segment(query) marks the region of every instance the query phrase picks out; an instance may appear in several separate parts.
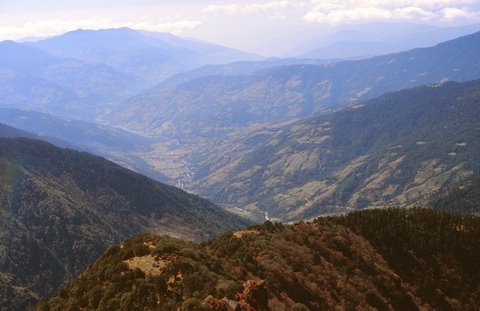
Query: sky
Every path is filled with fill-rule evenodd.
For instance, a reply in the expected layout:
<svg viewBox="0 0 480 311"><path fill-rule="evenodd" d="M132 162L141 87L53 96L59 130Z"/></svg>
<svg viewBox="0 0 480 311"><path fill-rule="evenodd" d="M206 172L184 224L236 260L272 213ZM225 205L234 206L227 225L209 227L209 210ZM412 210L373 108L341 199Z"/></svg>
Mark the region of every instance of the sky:
<svg viewBox="0 0 480 311"><path fill-rule="evenodd" d="M0 40L50 36L81 28L86 29L93 29L127 27L153 31L169 32L177 35L196 38L243 50L262 54L269 53L279 41L294 45L301 43L302 35L311 32L329 31L346 25L353 26L359 23L384 22L429 24L444 27L480 23L480 0L290 0L240 0L236 1L192 0L177 0L173 1L155 0L84 0L80 1L58 0L0 0Z"/></svg>

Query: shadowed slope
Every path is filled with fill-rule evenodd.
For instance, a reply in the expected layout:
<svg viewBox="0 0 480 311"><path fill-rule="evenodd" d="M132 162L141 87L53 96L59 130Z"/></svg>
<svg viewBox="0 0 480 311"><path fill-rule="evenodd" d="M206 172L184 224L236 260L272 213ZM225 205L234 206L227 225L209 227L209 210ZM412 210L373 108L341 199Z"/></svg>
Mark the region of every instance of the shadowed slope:
<svg viewBox="0 0 480 311"><path fill-rule="evenodd" d="M147 231L169 234L189 239L200 240L212 237L228 230L245 226L248 222L229 214L205 200L170 186L159 183L98 157L85 153L55 147L47 143L22 138L12 139L1 138L0 143L0 218L0 246L3 250L0 257L0 271L9 280L5 288L26 287L41 295L49 294L81 271L110 245L137 233ZM3 299L13 299L15 293L1 290ZM10 307L22 309L23 305L12 300Z"/></svg>

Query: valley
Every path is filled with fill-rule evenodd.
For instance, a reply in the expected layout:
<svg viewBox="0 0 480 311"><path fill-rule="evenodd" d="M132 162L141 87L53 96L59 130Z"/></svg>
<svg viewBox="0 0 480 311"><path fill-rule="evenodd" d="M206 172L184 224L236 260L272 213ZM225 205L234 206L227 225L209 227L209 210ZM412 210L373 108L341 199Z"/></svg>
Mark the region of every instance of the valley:
<svg viewBox="0 0 480 311"><path fill-rule="evenodd" d="M445 110L435 118L442 120L434 124L428 120L438 96L444 107L456 98L448 92L463 92L445 80L461 81L479 77L478 32L436 46L362 60L325 64L294 64L294 60L255 62L240 62L227 65L212 65L174 76L145 92L130 98L109 113L99 116L105 125L61 119L39 114L5 110L0 121L22 129L67 142L75 148L90 151L158 180L201 195L230 210L263 222L266 213L273 219L287 221L358 209L393 204L408 207L425 194L479 172L474 160L476 146L474 130L468 143L463 137L467 128L475 129L479 127L475 119L459 121L478 112L474 87L465 87L472 93L471 106L458 106L458 120L444 118L454 112ZM430 82L433 87L393 93L368 101L374 95ZM435 154L440 142L446 138L452 143L442 155ZM357 133L342 128L342 123L357 122ZM414 124L409 121L417 113L427 118ZM412 114L405 114L391 108L402 105ZM412 168L410 160L416 157L423 159ZM437 133L442 126L450 130ZM356 97L344 97L353 91ZM393 127L405 128L398 132ZM365 128L370 123L376 127ZM122 31L114 35L126 35Z"/></svg>

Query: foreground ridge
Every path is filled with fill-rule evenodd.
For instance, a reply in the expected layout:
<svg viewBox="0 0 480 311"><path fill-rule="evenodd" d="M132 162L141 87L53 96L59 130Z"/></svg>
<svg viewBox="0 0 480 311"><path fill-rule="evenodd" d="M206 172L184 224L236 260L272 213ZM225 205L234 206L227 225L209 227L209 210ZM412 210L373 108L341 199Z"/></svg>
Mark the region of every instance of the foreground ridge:
<svg viewBox="0 0 480 311"><path fill-rule="evenodd" d="M321 218L312 223L299 222L293 225L274 224L270 222L226 235L201 245L168 237L143 234L111 248L79 277L51 299L42 301L35 310L328 310L338 308L352 308L392 310L476 309L480 296L480 269L477 264L480 259L480 219L475 216L465 216L426 209L415 208L410 210L398 209L372 210L353 213L346 216Z"/></svg>

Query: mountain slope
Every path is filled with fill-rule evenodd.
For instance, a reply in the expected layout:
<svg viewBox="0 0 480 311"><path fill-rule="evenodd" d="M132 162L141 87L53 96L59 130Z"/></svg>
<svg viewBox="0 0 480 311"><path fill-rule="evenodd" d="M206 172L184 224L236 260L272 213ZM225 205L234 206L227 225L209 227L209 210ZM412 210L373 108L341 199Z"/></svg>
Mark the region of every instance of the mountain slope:
<svg viewBox="0 0 480 311"><path fill-rule="evenodd" d="M30 45L61 57L77 59L86 61L104 63L122 72L132 74L141 79L148 85L153 85L174 74L207 64L224 63L242 60L254 60L259 58L256 56L219 46L203 42L180 38L168 34L136 31L128 28L119 29L89 30L77 30L52 38L32 43Z"/></svg>
<svg viewBox="0 0 480 311"><path fill-rule="evenodd" d="M33 292L36 296L50 294L81 271L109 246L137 233L148 231L169 234L195 240L205 239L234 228L245 226L247 222L226 212L205 200L172 187L164 185L132 172L108 161L85 153L55 147L47 143L22 138L12 139L1 138L0 143L0 229L0 267L3 283L0 301L8 301L16 295L7 289L12 288ZM11 305L4 307L22 310L29 301L18 304L12 300Z"/></svg>
<svg viewBox="0 0 480 311"><path fill-rule="evenodd" d="M14 69L4 68L0 68L0 106L4 108L12 108L43 111L54 111L61 112L66 110L73 111L78 111L86 107L81 99L70 89L59 85L53 82L21 72Z"/></svg>
<svg viewBox="0 0 480 311"><path fill-rule="evenodd" d="M446 83L442 85L428 86L387 94L364 104L328 115L270 127L260 127L231 136L193 156L191 160L197 171L192 189L217 203L235 207L240 207L256 213L259 220L266 211L269 216L285 220L314 217L322 214L375 206L384 206L391 202L401 205L410 205L424 194L450 183L463 180L468 176L480 172L478 161L480 146L479 138L480 124L480 81L462 83Z"/></svg>
<svg viewBox="0 0 480 311"><path fill-rule="evenodd" d="M273 67L302 64L315 65L321 65L335 62L335 59L304 59L290 58L284 59L270 58L260 61L242 61L219 65L206 65L190 71L177 74L164 81L161 86L180 84L180 83L199 78L209 76L231 76L252 74L257 71L267 69Z"/></svg>
<svg viewBox="0 0 480 311"><path fill-rule="evenodd" d="M462 182L448 186L427 197L425 205L440 211L453 212L465 214L473 214L480 215L480 176L474 176Z"/></svg>
<svg viewBox="0 0 480 311"><path fill-rule="evenodd" d="M382 310L473 310L478 306L480 271L476 263L480 260L479 245L480 222L478 217L465 217L422 209L402 210L389 209L356 213L342 217L320 219L314 223L299 223L287 226L268 222L239 232L231 233L202 245L196 245L162 236L142 235L111 248L78 278L59 292L57 296L38 305L37 310L73 309L78 310L110 310L114 309L143 310L147 309L166 310L181 308L185 310L230 310L227 305L239 304L239 310L326 310L347 309Z"/></svg>
<svg viewBox="0 0 480 311"><path fill-rule="evenodd" d="M107 110L114 104L138 90L138 82L133 77L102 64L93 64L71 59L57 57L37 49L10 41L2 41L0 45L0 77L2 81L2 106L42 111L57 115L87 119L92 119Z"/></svg>
<svg viewBox="0 0 480 311"><path fill-rule="evenodd" d="M11 127L2 123L0 123L0 137L3 138L13 138L22 137L36 139L37 137L33 134L29 133L13 127Z"/></svg>
<svg viewBox="0 0 480 311"><path fill-rule="evenodd" d="M296 65L276 67L245 75L233 76L212 76L202 77L174 84L162 84L128 100L108 117L115 123L137 131L161 134L167 134L186 141L201 137L218 136L252 124L274 122L307 116L327 110L335 109L362 100L370 99L388 92L446 80L466 81L480 78L480 32L443 43L436 46L362 60L341 62L323 66L313 65Z"/></svg>
<svg viewBox="0 0 480 311"><path fill-rule="evenodd" d="M37 139L41 139L52 143L61 147L67 147L89 152L109 159L125 167L129 168L156 180L164 182L168 179L160 173L155 171L143 158L137 155L149 150L152 143L163 139L152 139L133 134L120 129L111 128L93 123L69 119L68 120L62 119L46 114L32 111L27 111L14 109L0 108L0 123L4 123L13 127L38 135Z"/></svg>

